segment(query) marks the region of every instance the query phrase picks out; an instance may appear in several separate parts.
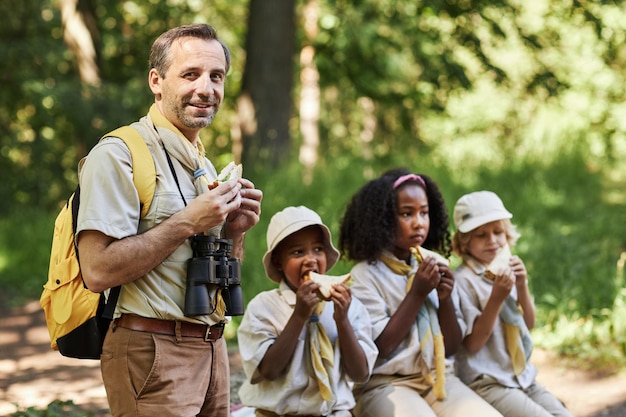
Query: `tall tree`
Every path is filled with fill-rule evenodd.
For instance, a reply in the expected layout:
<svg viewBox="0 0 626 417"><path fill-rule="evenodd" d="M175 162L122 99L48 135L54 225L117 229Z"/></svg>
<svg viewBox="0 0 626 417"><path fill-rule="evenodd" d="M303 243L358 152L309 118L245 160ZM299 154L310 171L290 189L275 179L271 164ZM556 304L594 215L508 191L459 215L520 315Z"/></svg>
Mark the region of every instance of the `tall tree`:
<svg viewBox="0 0 626 417"><path fill-rule="evenodd" d="M69 48L75 55L81 81L86 84L96 86L100 84L99 70L97 62L97 55L96 45L94 39L97 32L92 8L90 2L86 1L72 0L61 0L60 4L64 33L64 39Z"/></svg>
<svg viewBox="0 0 626 417"><path fill-rule="evenodd" d="M300 57L301 70L300 75L301 88L300 99L300 130L303 139L299 154L299 160L305 168L304 182L309 184L312 180L313 170L318 159L320 104L319 72L315 63L315 48L313 44L319 33L318 19L319 13L319 0L308 0L303 8L305 43L301 48Z"/></svg>
<svg viewBox="0 0 626 417"><path fill-rule="evenodd" d="M292 89L293 85L295 28L295 0L250 0L246 49L247 53L241 90L238 100L238 115L243 147L242 162L254 161L254 165L257 169L270 168L278 163L282 158L290 153L290 136L289 121L293 113Z"/></svg>

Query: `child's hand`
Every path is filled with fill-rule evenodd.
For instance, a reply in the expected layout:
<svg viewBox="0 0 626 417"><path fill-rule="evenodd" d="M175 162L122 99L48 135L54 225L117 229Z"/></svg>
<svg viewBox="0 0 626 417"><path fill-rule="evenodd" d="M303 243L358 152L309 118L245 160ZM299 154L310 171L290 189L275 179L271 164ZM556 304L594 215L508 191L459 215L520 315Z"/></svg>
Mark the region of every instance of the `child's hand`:
<svg viewBox="0 0 626 417"><path fill-rule="evenodd" d="M527 273L525 265L519 256L512 256L510 259L509 265L513 272L515 276L515 283L517 287L526 285L527 277Z"/></svg>
<svg viewBox="0 0 626 417"><path fill-rule="evenodd" d="M448 265L442 264L441 262L438 266L441 277L437 290L439 300L444 300L450 297L454 286L454 276Z"/></svg>
<svg viewBox="0 0 626 417"><path fill-rule="evenodd" d="M319 287L318 283L309 280L302 282L296 293L296 302L294 314L306 320L311 316L319 302L319 298L316 292Z"/></svg>
<svg viewBox="0 0 626 417"><path fill-rule="evenodd" d="M496 276L493 282L492 297L495 297L499 302L503 302L507 298L511 291L515 282L515 276L512 269L508 268Z"/></svg>
<svg viewBox="0 0 626 417"><path fill-rule="evenodd" d="M330 290L331 300L334 305L334 314L333 316L335 321L346 319L348 315L348 310L351 303L351 292L349 287L345 283L341 283L332 286Z"/></svg>
<svg viewBox="0 0 626 417"><path fill-rule="evenodd" d="M412 286L410 290L411 292L415 292L425 298L433 289L438 287L441 280L441 274L435 258L429 257L420 264L414 278Z"/></svg>

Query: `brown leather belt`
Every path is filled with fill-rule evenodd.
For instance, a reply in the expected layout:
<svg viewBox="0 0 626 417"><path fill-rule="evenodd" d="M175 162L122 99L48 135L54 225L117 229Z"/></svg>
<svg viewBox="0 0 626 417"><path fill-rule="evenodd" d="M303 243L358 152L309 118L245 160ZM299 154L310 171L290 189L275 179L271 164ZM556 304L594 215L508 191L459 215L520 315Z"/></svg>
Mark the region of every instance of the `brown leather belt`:
<svg viewBox="0 0 626 417"><path fill-rule="evenodd" d="M175 336L177 333L176 329L179 325L179 330L178 334L183 337L191 337L202 338L206 341L211 340L217 340L223 336L224 324L217 324L212 326L193 323L182 321L164 320L153 318L147 318L135 315L124 314L114 322L117 326L132 330Z"/></svg>

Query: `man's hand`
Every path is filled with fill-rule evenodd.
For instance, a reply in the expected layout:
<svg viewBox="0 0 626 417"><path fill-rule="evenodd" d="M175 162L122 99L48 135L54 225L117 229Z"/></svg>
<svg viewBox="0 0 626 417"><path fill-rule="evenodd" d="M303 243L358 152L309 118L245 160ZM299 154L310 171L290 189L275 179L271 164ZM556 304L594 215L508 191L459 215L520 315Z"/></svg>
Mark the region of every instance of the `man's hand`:
<svg viewBox="0 0 626 417"><path fill-rule="evenodd" d="M243 178L237 182L241 187L236 198L239 204L237 208L229 213L226 220L225 231L225 235L229 237L234 237L243 234L257 224L260 218L261 208L261 202L263 195L262 191L255 188L253 182Z"/></svg>
<svg viewBox="0 0 626 417"><path fill-rule="evenodd" d="M241 184L235 180L231 180L219 184L216 188L207 192L203 193L189 202L185 208L174 215L183 218L193 231L193 234L201 234L226 221L228 216L239 209L242 199L240 194Z"/></svg>

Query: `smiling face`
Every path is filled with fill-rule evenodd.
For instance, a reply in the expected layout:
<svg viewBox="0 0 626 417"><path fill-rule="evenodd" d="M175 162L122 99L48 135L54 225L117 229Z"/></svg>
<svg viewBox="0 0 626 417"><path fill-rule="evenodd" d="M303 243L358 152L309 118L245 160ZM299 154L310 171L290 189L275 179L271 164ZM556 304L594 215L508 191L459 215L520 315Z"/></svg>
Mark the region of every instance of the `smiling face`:
<svg viewBox="0 0 626 417"><path fill-rule="evenodd" d="M327 266L327 259L325 247L325 239L322 230L317 226L308 226L290 235L282 241L273 252L272 261L276 266L278 270L283 272L287 283L292 290L296 291L304 280L310 270L320 273L325 273Z"/></svg>
<svg viewBox="0 0 626 417"><path fill-rule="evenodd" d="M483 225L469 232L470 236L467 248L468 253L481 263L488 266L496 256L499 249L507 244L507 238L506 229L500 219Z"/></svg>
<svg viewBox="0 0 626 417"><path fill-rule="evenodd" d="M165 74L159 74L155 68L151 69L149 75L149 85L155 95L156 105L162 114L175 126L193 143L197 140L199 131L210 124L218 111L223 99L226 73L226 59L223 47L217 40L207 40L191 37L183 37L173 42L169 51L169 66Z"/></svg>
<svg viewBox="0 0 626 417"><path fill-rule="evenodd" d="M397 219L398 223L396 239L392 251L398 259L408 259L411 253L409 248L422 245L428 235L430 225L429 208L428 200L424 188L413 184L407 184L397 189Z"/></svg>

